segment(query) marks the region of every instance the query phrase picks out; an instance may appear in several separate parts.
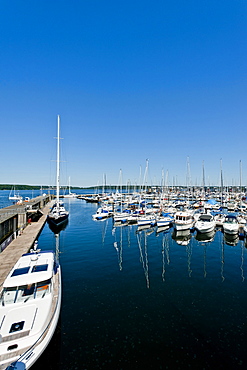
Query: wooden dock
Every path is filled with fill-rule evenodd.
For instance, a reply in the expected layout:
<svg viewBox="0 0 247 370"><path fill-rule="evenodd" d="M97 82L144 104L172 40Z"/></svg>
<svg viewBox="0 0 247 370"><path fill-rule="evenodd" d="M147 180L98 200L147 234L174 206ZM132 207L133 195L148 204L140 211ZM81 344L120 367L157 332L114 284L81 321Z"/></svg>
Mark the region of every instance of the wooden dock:
<svg viewBox="0 0 247 370"><path fill-rule="evenodd" d="M14 265L22 255L22 254L27 253L34 244L42 230L46 222L47 216L51 206L51 203L45 206L42 210L43 215L39 219L39 220L28 225L24 229L21 235L20 235L9 244L0 254L0 292L2 289L2 285L8 274Z"/></svg>

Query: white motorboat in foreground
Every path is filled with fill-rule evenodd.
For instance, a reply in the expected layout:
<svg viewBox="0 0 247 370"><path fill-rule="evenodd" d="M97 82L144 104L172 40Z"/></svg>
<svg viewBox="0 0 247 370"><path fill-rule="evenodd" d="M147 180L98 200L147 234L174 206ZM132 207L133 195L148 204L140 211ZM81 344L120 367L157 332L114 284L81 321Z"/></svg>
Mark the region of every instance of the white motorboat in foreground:
<svg viewBox="0 0 247 370"><path fill-rule="evenodd" d="M5 280L0 298L0 370L7 369L25 370L31 367L46 348L56 328L60 312L61 302L61 279L60 266L52 251L35 252L24 254L15 265Z"/></svg>
<svg viewBox="0 0 247 370"><path fill-rule="evenodd" d="M187 211L180 211L174 214L174 228L177 230L184 230L192 228L194 224L194 219L192 213Z"/></svg>
<svg viewBox="0 0 247 370"><path fill-rule="evenodd" d="M201 233L208 233L212 231L213 231L216 226L216 222L214 219L213 215L209 214L201 214L195 224L195 226L194 226L197 231Z"/></svg>
<svg viewBox="0 0 247 370"><path fill-rule="evenodd" d="M225 221L223 223L223 229L224 233L229 234L238 234L239 228L239 224L236 216L234 215L228 215L225 217Z"/></svg>

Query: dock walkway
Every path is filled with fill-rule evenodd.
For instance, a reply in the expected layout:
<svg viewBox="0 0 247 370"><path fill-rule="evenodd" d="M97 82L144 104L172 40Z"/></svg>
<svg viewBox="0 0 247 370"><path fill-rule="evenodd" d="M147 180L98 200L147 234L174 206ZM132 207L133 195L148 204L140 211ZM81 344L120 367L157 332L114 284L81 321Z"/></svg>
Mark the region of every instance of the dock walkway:
<svg viewBox="0 0 247 370"><path fill-rule="evenodd" d="M46 222L47 215L51 207L51 203L45 206L42 210L43 214L38 221L32 223L26 226L21 235L20 235L9 244L0 254L0 292L2 289L2 285L8 274L18 260L23 254L28 252L30 248L31 248L41 232Z"/></svg>

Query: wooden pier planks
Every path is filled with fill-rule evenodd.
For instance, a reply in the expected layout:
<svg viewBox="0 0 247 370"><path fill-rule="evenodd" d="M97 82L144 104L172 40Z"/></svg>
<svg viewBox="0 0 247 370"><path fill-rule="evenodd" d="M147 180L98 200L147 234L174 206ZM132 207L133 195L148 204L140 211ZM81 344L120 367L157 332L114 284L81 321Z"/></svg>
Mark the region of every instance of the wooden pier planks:
<svg viewBox="0 0 247 370"><path fill-rule="evenodd" d="M32 222L31 224L27 225L22 234L20 235L7 246L4 251L0 253L0 292L2 289L2 285L7 276L11 269L18 260L23 254L28 252L33 245L35 241L38 237L44 226L46 221L47 215L50 209L51 203L45 206L42 210L43 214L37 222Z"/></svg>

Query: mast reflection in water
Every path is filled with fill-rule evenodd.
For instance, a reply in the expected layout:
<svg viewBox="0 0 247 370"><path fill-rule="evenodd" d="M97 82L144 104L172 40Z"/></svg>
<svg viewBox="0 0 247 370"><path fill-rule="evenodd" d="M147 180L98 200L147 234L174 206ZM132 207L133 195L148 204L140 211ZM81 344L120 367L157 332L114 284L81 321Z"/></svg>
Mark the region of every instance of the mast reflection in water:
<svg viewBox="0 0 247 370"><path fill-rule="evenodd" d="M137 225L115 227L110 219L103 221L93 221L92 217L98 206L76 198L63 200L70 209L70 221L66 228L60 232L60 259L63 281L63 296L61 322L58 328L59 336L55 338L40 359L40 364L54 349L56 366L51 369L135 369L180 368L185 369L234 368L247 365L246 343L247 337L246 325L247 297L245 273L246 269L246 240L227 241L220 229L213 235L199 237L195 231L179 235L171 228L161 231L154 228L137 230ZM39 247L43 249L55 248L55 236L46 225L39 239Z"/></svg>

